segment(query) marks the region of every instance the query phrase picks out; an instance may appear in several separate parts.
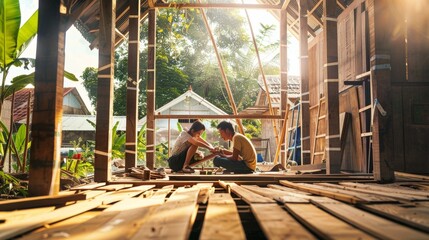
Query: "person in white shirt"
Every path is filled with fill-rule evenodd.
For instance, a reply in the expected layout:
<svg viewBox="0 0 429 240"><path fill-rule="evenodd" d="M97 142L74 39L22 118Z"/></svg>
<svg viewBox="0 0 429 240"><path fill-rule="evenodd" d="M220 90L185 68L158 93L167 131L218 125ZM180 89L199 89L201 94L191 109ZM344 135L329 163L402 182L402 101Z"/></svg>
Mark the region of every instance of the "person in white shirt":
<svg viewBox="0 0 429 240"><path fill-rule="evenodd" d="M175 142L170 158L168 159L169 167L175 172L193 173L194 171L189 165L195 165L200 162L205 161L215 156L215 154L208 155L204 157L201 152L197 151L199 147L207 148L210 152L214 153L215 151L212 145L200 137L205 130L205 125L200 121L198 120L193 123L188 131L182 131L179 135Z"/></svg>

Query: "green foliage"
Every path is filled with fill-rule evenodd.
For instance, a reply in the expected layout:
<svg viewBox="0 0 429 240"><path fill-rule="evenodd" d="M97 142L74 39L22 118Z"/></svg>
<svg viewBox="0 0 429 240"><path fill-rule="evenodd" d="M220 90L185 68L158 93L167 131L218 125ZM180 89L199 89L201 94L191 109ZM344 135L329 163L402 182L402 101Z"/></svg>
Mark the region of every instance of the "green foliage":
<svg viewBox="0 0 429 240"><path fill-rule="evenodd" d="M25 197L28 196L28 189L20 184L20 181L16 178L2 171L0 171L0 194L4 194L10 196L21 196Z"/></svg>
<svg viewBox="0 0 429 240"><path fill-rule="evenodd" d="M261 121L256 119L243 119L242 123L245 129L245 133L248 138L260 137L261 135Z"/></svg>

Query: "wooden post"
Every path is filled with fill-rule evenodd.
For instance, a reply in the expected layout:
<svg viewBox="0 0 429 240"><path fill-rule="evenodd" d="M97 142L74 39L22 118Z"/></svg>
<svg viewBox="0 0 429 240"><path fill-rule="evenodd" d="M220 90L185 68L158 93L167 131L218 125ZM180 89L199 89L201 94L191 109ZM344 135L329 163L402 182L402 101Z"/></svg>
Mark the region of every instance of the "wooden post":
<svg viewBox="0 0 429 240"><path fill-rule="evenodd" d="M281 99L280 104L281 102L281 117L286 120L281 121L281 125L287 127L287 124L283 123L283 122L288 120L284 118L289 110L287 102L287 93L288 75L287 68L288 64L287 57L287 48L288 42L287 38L288 34L287 29L287 12L286 8L279 11L281 12L280 19L280 75L281 87L280 85L281 92L281 96L280 94ZM286 167L286 150L287 146L286 139L279 139L281 144L280 157L281 164Z"/></svg>
<svg viewBox="0 0 429 240"><path fill-rule="evenodd" d="M99 64L98 75L97 98L96 133L95 156L94 166L95 168L95 174L94 178L96 182L109 181L111 178L111 162L112 140L113 105L114 69L114 53L115 33L116 11L116 0L101 0L100 3L99 46Z"/></svg>
<svg viewBox="0 0 429 240"><path fill-rule="evenodd" d="M127 119L126 130L125 163L125 169L127 170L136 166L137 160L137 135L138 111L139 67L139 45L140 40L139 36L140 30L140 0L130 0L129 5L130 8L129 23L128 62L128 70L127 93Z"/></svg>
<svg viewBox="0 0 429 240"><path fill-rule="evenodd" d="M147 119L146 150L146 166L151 169L155 168L154 167L155 153L155 115L154 117L155 107L156 71L155 72L156 66L156 9L150 9L148 16L148 24L149 22L148 31L148 61L147 70L148 74L147 83Z"/></svg>
<svg viewBox="0 0 429 240"><path fill-rule="evenodd" d="M323 55L324 63L324 88L326 111L326 137L325 141L326 163L326 168L327 174L336 173L340 173L341 161L341 148L339 129L339 106L338 83L338 60L337 37L337 5L336 0L324 0L323 4L324 44L324 51Z"/></svg>
<svg viewBox="0 0 429 240"><path fill-rule="evenodd" d="M300 52L301 74L301 97L300 101L301 107L300 115L301 123L301 164L311 164L310 145L310 121L309 98L309 83L308 60L308 19L307 15L308 9L307 0L299 0L300 8Z"/></svg>
<svg viewBox="0 0 429 240"><path fill-rule="evenodd" d="M60 0L54 1L47 1L39 0L39 12L38 39L36 56L35 90L34 103L32 122L32 139L31 156L29 178L29 194L32 196L51 195L55 195L59 193L60 171L60 153L62 132L63 88L64 66L65 58L64 54L65 44L65 33L62 22L62 15L66 12L60 12L64 3Z"/></svg>
<svg viewBox="0 0 429 240"><path fill-rule="evenodd" d="M391 36L391 19L390 12L384 10L388 8L389 4L394 4L389 0L368 0L368 9L370 44L370 50L371 60L370 64L372 73L372 89L373 99L378 101L387 113L386 117L381 115L377 107L374 108L373 125L373 168L374 178L381 182L390 182L394 181L394 171L392 166L393 156L393 128L391 88L391 60L390 55L392 39Z"/></svg>

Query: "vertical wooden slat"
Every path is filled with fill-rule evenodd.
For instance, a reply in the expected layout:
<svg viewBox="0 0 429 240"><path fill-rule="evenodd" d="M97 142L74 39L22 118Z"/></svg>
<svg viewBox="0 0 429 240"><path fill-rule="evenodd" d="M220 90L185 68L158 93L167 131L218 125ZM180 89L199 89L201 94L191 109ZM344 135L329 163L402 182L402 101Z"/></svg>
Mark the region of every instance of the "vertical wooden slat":
<svg viewBox="0 0 429 240"><path fill-rule="evenodd" d="M336 173L340 173L341 157L339 126L339 107L338 84L338 60L337 37L337 11L336 0L324 0L323 7L324 40L324 87L326 110L326 116L325 120L326 124L326 139L325 143L326 161L326 168L327 174Z"/></svg>
<svg viewBox="0 0 429 240"><path fill-rule="evenodd" d="M116 0L100 0L100 7L99 42L99 64L98 75L97 98L96 134L95 155L95 160L94 164L95 170L95 182L109 181L111 177L111 161L112 139L113 104L114 70L114 53L115 33L116 11Z"/></svg>
<svg viewBox="0 0 429 240"><path fill-rule="evenodd" d="M393 127L391 95L391 69L390 65L391 37L390 33L391 17L385 9L389 9L388 7L391 1L383 0L368 0L368 13L370 33L370 52L371 60L370 64L372 73L372 92L374 101L377 100L388 114L382 117L376 108L373 118L373 171L375 179L382 182L389 182L394 181L394 173L392 165L393 155Z"/></svg>
<svg viewBox="0 0 429 240"><path fill-rule="evenodd" d="M146 166L151 169L155 168L154 167L155 153L155 115L154 117L155 107L156 71L155 72L156 64L156 9L149 9L148 20L149 24L148 29L148 64L147 95L147 130L146 139L147 143L146 148Z"/></svg>
<svg viewBox="0 0 429 240"><path fill-rule="evenodd" d="M125 169L127 170L136 166L137 158L137 135L138 111L139 67L139 48L140 16L140 0L132 0L129 2L130 8L129 22L128 63L127 101L127 115L125 157Z"/></svg>
<svg viewBox="0 0 429 240"><path fill-rule="evenodd" d="M282 119L285 119L288 110L287 97L287 86L288 82L287 63L287 23L287 9L281 10L280 21L280 72L281 72L280 76L281 86L280 85L281 91L281 113ZM281 147L280 161L283 166L286 166L286 155L285 155L287 143L286 144L286 139L280 139ZM281 125L288 126L284 125L282 120Z"/></svg>
<svg viewBox="0 0 429 240"><path fill-rule="evenodd" d="M309 84L308 61L308 19L307 15L308 7L307 0L300 0L300 47L301 79L301 102L300 100L301 108L300 115L301 121L301 164L310 164L310 122L309 99Z"/></svg>
<svg viewBox="0 0 429 240"><path fill-rule="evenodd" d="M48 195L56 195L59 190L60 166L60 153L61 143L63 99L63 88L64 66L65 58L64 54L65 44L65 32L62 26L60 7L63 1L45 1L39 0L39 7L38 41L36 55L36 65L34 97L34 104L32 122L32 140L29 182L29 194L33 196Z"/></svg>

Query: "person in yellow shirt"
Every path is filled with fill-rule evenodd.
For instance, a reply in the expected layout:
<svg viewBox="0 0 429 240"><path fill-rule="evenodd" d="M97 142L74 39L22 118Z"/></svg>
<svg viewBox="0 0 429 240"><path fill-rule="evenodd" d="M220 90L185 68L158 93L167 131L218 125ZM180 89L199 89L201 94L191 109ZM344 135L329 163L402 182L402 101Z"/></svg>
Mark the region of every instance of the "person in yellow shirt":
<svg viewBox="0 0 429 240"><path fill-rule="evenodd" d="M235 132L231 122L223 121L218 124L217 128L222 138L227 141L232 141L233 145L233 150L218 150L216 153L219 155L214 158L213 162L215 166L225 168L227 172L240 173L253 173L256 168L257 155L254 147L250 140L245 136L239 133Z"/></svg>

